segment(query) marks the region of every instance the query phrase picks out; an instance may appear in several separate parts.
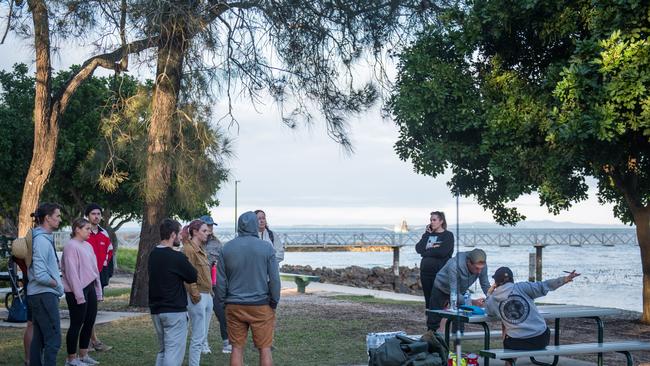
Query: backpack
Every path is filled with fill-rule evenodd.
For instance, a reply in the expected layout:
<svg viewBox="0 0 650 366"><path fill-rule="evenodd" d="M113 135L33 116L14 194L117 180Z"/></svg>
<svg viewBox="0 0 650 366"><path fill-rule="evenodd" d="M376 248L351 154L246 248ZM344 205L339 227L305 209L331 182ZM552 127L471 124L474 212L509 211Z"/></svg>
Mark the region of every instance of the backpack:
<svg viewBox="0 0 650 366"><path fill-rule="evenodd" d="M447 357L443 358L437 353L430 353L431 345L425 341L416 341L405 336L397 335L396 337L387 339L384 343L374 350L370 350L369 366L444 366L446 362Z"/></svg>
<svg viewBox="0 0 650 366"><path fill-rule="evenodd" d="M23 323L27 321L27 303L26 296L24 300L21 295L14 295L11 307L8 310L8 316L6 320L7 322L18 323Z"/></svg>

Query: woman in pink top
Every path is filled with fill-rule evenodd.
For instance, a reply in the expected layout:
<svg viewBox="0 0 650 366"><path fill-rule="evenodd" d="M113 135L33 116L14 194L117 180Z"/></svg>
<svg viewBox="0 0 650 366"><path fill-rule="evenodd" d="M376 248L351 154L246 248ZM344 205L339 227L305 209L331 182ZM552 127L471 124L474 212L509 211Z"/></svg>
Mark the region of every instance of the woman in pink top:
<svg viewBox="0 0 650 366"><path fill-rule="evenodd" d="M88 355L88 347L97 312L97 302L103 299L102 290L94 252L91 246L86 241L91 233L91 225L86 219L80 218L73 221L71 238L64 247L61 265L66 300L70 316L70 326L66 336L67 357L65 366L77 366L94 365L99 363ZM77 342L79 346L79 357L77 357Z"/></svg>

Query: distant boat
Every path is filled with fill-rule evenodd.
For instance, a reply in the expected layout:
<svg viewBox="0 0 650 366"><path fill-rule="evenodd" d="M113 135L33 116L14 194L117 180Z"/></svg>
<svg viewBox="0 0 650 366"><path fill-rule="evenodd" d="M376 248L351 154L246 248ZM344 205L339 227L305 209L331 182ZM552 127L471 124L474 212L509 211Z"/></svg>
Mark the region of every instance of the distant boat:
<svg viewBox="0 0 650 366"><path fill-rule="evenodd" d="M402 220L400 225L398 226L397 224L394 228L394 232L399 233L408 233L410 230L406 220Z"/></svg>

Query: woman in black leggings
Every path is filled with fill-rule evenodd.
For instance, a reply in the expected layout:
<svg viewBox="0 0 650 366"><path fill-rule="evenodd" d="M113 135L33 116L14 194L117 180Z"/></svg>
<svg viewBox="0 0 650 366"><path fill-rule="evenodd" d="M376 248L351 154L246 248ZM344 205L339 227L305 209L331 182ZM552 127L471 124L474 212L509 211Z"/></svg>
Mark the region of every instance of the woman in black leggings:
<svg viewBox="0 0 650 366"><path fill-rule="evenodd" d="M439 211L435 211L430 213L430 223L423 234L421 239L416 245L416 252L422 256L420 267L420 277L426 305L429 310L430 298L436 275L440 270L452 256L454 247L454 235L449 231L447 231L447 225L444 213Z"/></svg>
<svg viewBox="0 0 650 366"><path fill-rule="evenodd" d="M72 225L71 239L64 247L61 263L65 296L70 316L70 326L66 336L67 355L65 366L79 366L94 365L99 363L88 355L88 348L97 312L97 302L102 299L102 289L93 249L86 241L90 234L90 223L86 220L82 218L75 220ZM77 343L79 347L79 354L77 357Z"/></svg>

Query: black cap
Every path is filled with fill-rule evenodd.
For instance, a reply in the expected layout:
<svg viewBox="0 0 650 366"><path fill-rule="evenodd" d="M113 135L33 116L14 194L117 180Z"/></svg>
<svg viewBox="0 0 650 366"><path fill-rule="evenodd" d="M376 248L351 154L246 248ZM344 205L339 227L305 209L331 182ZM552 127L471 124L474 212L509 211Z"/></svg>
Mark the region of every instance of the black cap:
<svg viewBox="0 0 650 366"><path fill-rule="evenodd" d="M497 284L501 284L509 282L514 282L514 278L513 273L510 268L506 267L501 267L497 269L492 277L495 281Z"/></svg>

